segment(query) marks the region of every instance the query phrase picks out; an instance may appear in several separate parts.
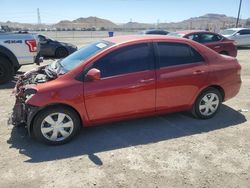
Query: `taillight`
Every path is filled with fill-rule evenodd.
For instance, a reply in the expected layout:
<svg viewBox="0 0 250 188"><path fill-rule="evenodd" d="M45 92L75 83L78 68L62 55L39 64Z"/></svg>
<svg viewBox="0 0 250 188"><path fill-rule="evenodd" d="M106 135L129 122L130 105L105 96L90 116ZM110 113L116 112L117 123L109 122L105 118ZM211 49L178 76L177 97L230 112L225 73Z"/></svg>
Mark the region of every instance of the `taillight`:
<svg viewBox="0 0 250 188"><path fill-rule="evenodd" d="M37 52L37 45L36 40L32 39L33 40L27 40L24 42L28 45L30 53L31 52Z"/></svg>

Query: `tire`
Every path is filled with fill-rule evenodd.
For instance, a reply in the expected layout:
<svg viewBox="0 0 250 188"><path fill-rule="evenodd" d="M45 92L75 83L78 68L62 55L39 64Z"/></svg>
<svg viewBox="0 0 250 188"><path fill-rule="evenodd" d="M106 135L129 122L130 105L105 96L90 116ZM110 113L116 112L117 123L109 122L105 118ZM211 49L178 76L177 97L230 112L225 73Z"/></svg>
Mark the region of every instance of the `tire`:
<svg viewBox="0 0 250 188"><path fill-rule="evenodd" d="M0 57L0 84L6 83L7 82L11 80L14 74L14 69L11 62L7 59L3 57Z"/></svg>
<svg viewBox="0 0 250 188"><path fill-rule="evenodd" d="M68 142L75 136L79 133L80 127L81 129L80 120L78 116L74 111L69 108L65 107L52 107L46 109L42 111L35 117L33 127L33 133L36 139L41 142L51 145L59 145L64 144Z"/></svg>
<svg viewBox="0 0 250 188"><path fill-rule="evenodd" d="M204 119L208 119L211 118L217 113L221 106L222 100L222 96L220 92L217 89L213 88L208 88L202 92L196 100L193 106L192 113L196 118Z"/></svg>
<svg viewBox="0 0 250 188"><path fill-rule="evenodd" d="M69 53L68 53L67 49L63 47L59 47L58 49L57 47L55 54L56 58L63 58L67 56L68 56Z"/></svg>
<svg viewBox="0 0 250 188"><path fill-rule="evenodd" d="M14 67L14 73L17 73L18 71L21 67L21 65L17 66L19 67Z"/></svg>

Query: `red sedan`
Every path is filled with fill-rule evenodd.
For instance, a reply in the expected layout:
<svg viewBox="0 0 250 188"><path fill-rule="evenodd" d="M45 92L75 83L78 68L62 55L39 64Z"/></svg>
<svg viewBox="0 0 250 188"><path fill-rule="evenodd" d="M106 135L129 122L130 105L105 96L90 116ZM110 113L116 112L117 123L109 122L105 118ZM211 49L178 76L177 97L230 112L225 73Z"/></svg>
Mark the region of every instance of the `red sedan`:
<svg viewBox="0 0 250 188"><path fill-rule="evenodd" d="M29 132L34 134L37 139L49 144L61 144L67 142L78 133L81 126L87 127L102 123L180 111L190 111L198 118L205 119L213 117L219 109L222 102L234 97L239 91L241 84L240 71L241 67L235 58L227 56L222 56L205 46L187 39L162 36L122 36L102 40L86 46L64 59L25 74L18 80L15 90L17 98L12 118L15 125L22 123L26 124Z"/></svg>
<svg viewBox="0 0 250 188"><path fill-rule="evenodd" d="M222 35L212 32L204 31L188 30L186 31L179 31L170 33L167 35L172 36L181 37L193 40L202 44L208 47L221 54L230 56L235 57L237 56L237 48L234 42L234 41L222 36Z"/></svg>

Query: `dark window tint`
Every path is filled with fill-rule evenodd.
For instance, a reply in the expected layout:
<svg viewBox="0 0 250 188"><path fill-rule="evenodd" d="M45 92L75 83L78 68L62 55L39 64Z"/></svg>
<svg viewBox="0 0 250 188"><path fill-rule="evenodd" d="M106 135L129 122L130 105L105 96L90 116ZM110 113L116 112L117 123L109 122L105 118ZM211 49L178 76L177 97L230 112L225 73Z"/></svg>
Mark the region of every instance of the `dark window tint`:
<svg viewBox="0 0 250 188"><path fill-rule="evenodd" d="M101 72L101 76L103 77L107 77L116 75L129 73L142 71L150 69L153 65L153 57L151 54L149 46L146 42L142 44L134 45L125 47L121 49L119 49L111 53L100 59L96 62L94 63L93 67L99 69Z"/></svg>
<svg viewBox="0 0 250 188"><path fill-rule="evenodd" d="M185 44L177 43L158 43L159 62L159 66L162 67L164 67L178 65L193 63L204 61L201 55L195 50L189 46Z"/></svg>
<svg viewBox="0 0 250 188"><path fill-rule="evenodd" d="M201 34L200 37L200 42L202 43L206 43L219 41L223 38L221 36L213 34Z"/></svg>
<svg viewBox="0 0 250 188"><path fill-rule="evenodd" d="M241 30L240 32L239 30L240 35L250 35L250 30Z"/></svg>
<svg viewBox="0 0 250 188"><path fill-rule="evenodd" d="M153 30L151 31L147 31L146 34L152 34L155 35L153 34L158 35L166 35L169 33L167 31L161 30Z"/></svg>

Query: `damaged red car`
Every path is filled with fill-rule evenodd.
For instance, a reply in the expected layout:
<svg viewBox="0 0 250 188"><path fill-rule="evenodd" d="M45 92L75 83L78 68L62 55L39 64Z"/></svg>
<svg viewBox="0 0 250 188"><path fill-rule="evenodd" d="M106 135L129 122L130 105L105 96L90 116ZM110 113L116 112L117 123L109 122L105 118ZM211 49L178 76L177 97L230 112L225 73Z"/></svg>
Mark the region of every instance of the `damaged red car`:
<svg viewBox="0 0 250 188"><path fill-rule="evenodd" d="M88 45L64 59L56 61L48 65L26 73L20 77L15 88L16 102L11 122L15 125L26 124L29 133L34 135L36 139L49 144L63 144L72 139L79 131L82 126L86 127L109 122L181 111L191 111L195 117L205 119L213 117L219 109L222 102L234 97L240 90L241 82L240 73L241 67L235 58L218 54L205 46L187 39L162 36L122 36L105 39Z"/></svg>

